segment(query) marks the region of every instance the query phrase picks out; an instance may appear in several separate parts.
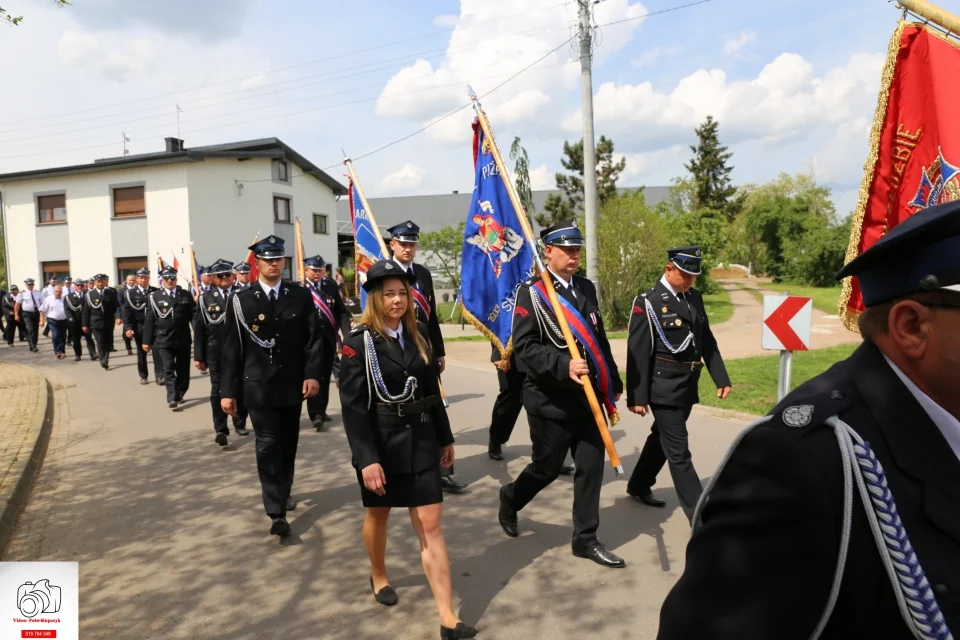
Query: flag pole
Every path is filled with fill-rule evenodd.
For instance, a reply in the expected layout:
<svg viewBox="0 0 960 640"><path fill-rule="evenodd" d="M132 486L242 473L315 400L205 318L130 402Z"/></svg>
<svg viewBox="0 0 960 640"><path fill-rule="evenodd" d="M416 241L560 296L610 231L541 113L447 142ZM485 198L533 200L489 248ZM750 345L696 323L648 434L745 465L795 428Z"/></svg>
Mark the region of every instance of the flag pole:
<svg viewBox="0 0 960 640"><path fill-rule="evenodd" d="M345 155L344 162L349 172L350 178L358 193L364 208L376 233L378 241L385 256L389 256L390 254L379 228L376 222L372 211L369 205L359 181L356 175L350 158Z"/></svg>
<svg viewBox="0 0 960 640"><path fill-rule="evenodd" d="M191 279L195 293L195 299L198 299L201 293L199 286L200 282L197 282L197 271L195 253L192 240L189 244L191 251L190 257L191 259Z"/></svg>
<svg viewBox="0 0 960 640"><path fill-rule="evenodd" d="M486 138L491 144L492 153L508 194L516 212L525 236L533 250L534 257L549 299L554 309L560 310L561 308L553 283L539 255L533 231L495 139L492 128L475 92L468 87L469 94L477 117ZM624 473L621 461L610 433L595 391L588 375L582 375L580 380L611 463L618 477L622 477ZM556 313L556 319L565 339L570 356L574 359L582 359L564 313Z"/></svg>
<svg viewBox="0 0 960 640"><path fill-rule="evenodd" d="M248 253L246 257L244 262L249 265L251 261L251 256L252 258L254 253L252 250L248 250ZM256 244L258 242L260 233L258 230L251 244L251 246ZM251 278L252 281L258 278L252 278ZM258 271L256 275L258 277ZM252 283L247 284L253 284Z"/></svg>
<svg viewBox="0 0 960 640"><path fill-rule="evenodd" d="M305 284L306 280L304 270L304 253L302 239L301 220L297 217L295 217L295 237L296 241L295 256L297 263L297 269L296 271L300 284Z"/></svg>
<svg viewBox="0 0 960 640"><path fill-rule="evenodd" d="M945 30L957 36L960 36L960 17L945 11L925 0L898 0L896 6L914 14L939 26Z"/></svg>

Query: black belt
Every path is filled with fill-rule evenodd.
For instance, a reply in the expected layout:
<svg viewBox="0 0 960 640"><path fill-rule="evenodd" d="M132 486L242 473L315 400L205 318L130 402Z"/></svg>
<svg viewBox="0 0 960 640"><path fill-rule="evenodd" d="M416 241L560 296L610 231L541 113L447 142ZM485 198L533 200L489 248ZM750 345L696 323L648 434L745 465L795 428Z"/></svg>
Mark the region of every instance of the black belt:
<svg viewBox="0 0 960 640"><path fill-rule="evenodd" d="M389 415L399 417L418 415L435 405L440 403L440 396L431 395L414 402L396 403L377 403L377 413L383 415Z"/></svg>
<svg viewBox="0 0 960 640"><path fill-rule="evenodd" d="M655 356L659 366L676 371L685 371L696 372L703 368L704 364L702 361L690 362L684 362L659 356Z"/></svg>

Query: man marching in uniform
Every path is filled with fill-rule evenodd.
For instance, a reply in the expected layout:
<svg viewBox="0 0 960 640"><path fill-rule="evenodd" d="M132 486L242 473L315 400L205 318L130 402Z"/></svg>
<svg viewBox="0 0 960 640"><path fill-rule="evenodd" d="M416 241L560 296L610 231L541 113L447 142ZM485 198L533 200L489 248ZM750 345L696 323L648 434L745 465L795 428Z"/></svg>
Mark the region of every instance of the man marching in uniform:
<svg viewBox="0 0 960 640"><path fill-rule="evenodd" d="M922 639L946 640L960 634L960 393L960 201L919 211L897 225L838 273L837 279L856 275L865 308L858 325L864 340L852 356L794 390L766 417L749 426L737 439L711 480L698 508L684 573L663 604L658 638L664 640L701 638L845 640L849 638Z"/></svg>
<svg viewBox="0 0 960 640"><path fill-rule="evenodd" d="M120 310L120 316L124 323L123 340L129 356L133 355L132 342L132 335L128 335L128 331L125 320L127 313L125 308L128 300L126 294L129 290L137 288L138 275L129 275L125 278L125 282L119 285L117 289L118 298L118 302ZM146 375L141 373L141 384L146 384ZM138 361L142 351L138 346L137 351ZM137 274L144 269L140 269Z"/></svg>
<svg viewBox="0 0 960 640"><path fill-rule="evenodd" d="M119 313L119 303L116 290L106 285L108 277L103 273L93 276L95 287L89 288L86 292L82 318L83 332L88 335L92 333L96 343L101 367L105 370L109 369L109 354L113 349L114 327L122 323Z"/></svg>
<svg viewBox="0 0 960 640"><path fill-rule="evenodd" d="M215 442L224 448L228 443L229 429L227 423L227 417L221 406L221 354L229 327L225 323L228 299L233 290L230 285L233 264L219 258L209 269L210 277L218 284L200 296L196 313L193 320L194 336L194 359L197 369L201 371L209 369L211 389L210 400L213 416L214 428L216 433ZM237 435L247 436L246 423L247 413L241 398L238 398L237 415L232 418Z"/></svg>
<svg viewBox="0 0 960 640"><path fill-rule="evenodd" d="M604 567L623 568L626 562L599 543L596 532L599 526L599 502L604 470L605 448L579 378L588 373L604 402L608 415L612 415L622 392L622 384L605 334L595 287L590 280L574 275L579 265L584 240L580 230L570 221L561 221L541 232L548 267L565 315L576 320L588 335L584 337L597 346L597 352L588 352L586 346L578 343L581 354L590 359L571 359L564 337L557 327L556 315L538 277L520 284L517 290L512 332L517 363L526 371L523 400L529 422L532 445L532 461L515 481L500 490L499 522L508 536L515 537L519 534L517 513L558 476L568 450L573 449L575 460L572 551L575 556L590 559Z"/></svg>
<svg viewBox="0 0 960 640"><path fill-rule="evenodd" d="M137 359L137 367L141 385L148 385L147 353L142 349L144 328L146 319L148 296L157 289L149 284L150 280L150 270L141 267L136 273L134 285L126 286L121 295L121 305L124 334L127 339L133 341L136 347ZM153 356L154 370L156 382L160 384L163 378L163 369L158 353L154 351Z"/></svg>
<svg viewBox="0 0 960 640"><path fill-rule="evenodd" d="M190 381L190 370L191 324L196 304L192 296L177 285L177 271L167 266L161 273L163 288L150 293L147 298L147 307L142 340L142 349L148 353L153 349L158 352L164 370L163 375L168 406L172 409L176 409L188 390Z"/></svg>
<svg viewBox="0 0 960 640"><path fill-rule="evenodd" d="M427 268L414 262L419 244L419 226L409 220L388 229L391 238L389 246L394 260L401 268L415 276L416 280L412 287L418 321L426 324L429 339L438 363L439 374L445 370L445 350L437 312L432 276ZM453 466L441 470L442 490L455 493L465 489L468 484L457 482L453 477Z"/></svg>
<svg viewBox="0 0 960 640"><path fill-rule="evenodd" d="M85 304L85 297L86 281L78 278L74 283L74 291L64 296L64 307L67 314L67 338L73 348L75 356L75 361L80 361L82 357L82 345L81 340L85 339L89 356L91 361L97 361L96 347L91 334L82 332L83 320L83 311Z"/></svg>
<svg viewBox="0 0 960 640"><path fill-rule="evenodd" d="M256 437L256 456L265 512L272 520L270 534L287 536L291 530L285 514L297 506L291 495L303 400L318 394L322 366L320 329L316 309L307 289L281 280L285 261L284 239L271 236L249 247L256 257L260 277L252 286L233 295L228 302L226 324L228 329L221 359L221 406L228 415L237 416L237 400L241 397L246 404Z"/></svg>
<svg viewBox="0 0 960 640"><path fill-rule="evenodd" d="M15 322L19 323L25 328L27 337L28 347L31 352L38 352L39 307L43 299L43 294L34 290L34 281L31 277L24 280L26 289L16 295L14 311Z"/></svg>
<svg viewBox="0 0 960 640"><path fill-rule="evenodd" d="M698 383L704 362L718 390L718 398L725 399L729 394L731 384L715 339L711 331L701 294L692 287L701 271L702 257L698 245L667 250L668 260L664 274L655 286L635 298L629 328L627 363L627 404L630 411L644 417L651 409L655 420L627 487L627 494L650 506L662 507L667 504L653 495L651 489L660 470L668 462L681 507L689 521L702 491L702 485L692 463L686 423L694 405L699 402Z"/></svg>
<svg viewBox="0 0 960 640"><path fill-rule="evenodd" d="M323 423L332 420L326 413L329 399L330 376L334 365L339 339L338 333L342 330L344 337L349 336L351 331L348 312L340 296L336 282L326 275L325 263L319 254L305 260L307 286L318 312L322 336L322 368L319 380L320 388L317 395L307 400L308 416L318 432L323 430Z"/></svg>
<svg viewBox="0 0 960 640"><path fill-rule="evenodd" d="M19 342L26 342L25 331L23 323L16 320L15 315L16 302L19 291L17 285L11 285L10 291L3 296L2 303L2 310L6 324L4 328L4 339L10 347L14 346L14 338L16 333L19 333Z"/></svg>
<svg viewBox="0 0 960 640"><path fill-rule="evenodd" d="M247 263L243 262L235 265L234 269L237 275L237 279L234 288L236 292L247 288L250 286L250 276L251 268Z"/></svg>

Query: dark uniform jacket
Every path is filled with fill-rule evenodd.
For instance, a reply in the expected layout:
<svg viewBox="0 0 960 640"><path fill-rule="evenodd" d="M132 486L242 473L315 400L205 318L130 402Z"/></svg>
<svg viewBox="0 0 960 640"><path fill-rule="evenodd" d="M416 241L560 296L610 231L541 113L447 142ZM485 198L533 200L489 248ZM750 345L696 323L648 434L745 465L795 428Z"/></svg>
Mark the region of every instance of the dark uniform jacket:
<svg viewBox="0 0 960 640"><path fill-rule="evenodd" d="M360 470L379 461L385 473L406 474L438 468L441 456L441 448L454 442L447 413L440 400L436 356L432 356L429 363L424 362L412 337L404 333L404 350L392 341L372 332L374 347L384 382L390 395L400 395L409 376L417 378L417 387L412 402L431 396L437 397L439 401L423 413L400 417L377 413L377 405L382 402L367 375L364 326L358 326L345 341L339 383L344 426L353 455L354 465ZM422 322L418 327L424 336L427 328Z"/></svg>
<svg viewBox="0 0 960 640"><path fill-rule="evenodd" d="M331 326L324 316L319 316L321 329L328 344L336 345L338 330L345 337L349 336L351 332L350 317L336 284L332 279L325 277L317 284L308 281L306 286L316 289L325 303L333 314L335 326Z"/></svg>
<svg viewBox="0 0 960 640"><path fill-rule="evenodd" d="M415 305L418 322L425 323L427 328L427 335L432 346L435 357L445 357L445 350L437 310L437 303L434 291L432 276L427 268L414 262L412 267L417 280L416 285L429 302L430 312L428 318L420 309L419 305Z"/></svg>
<svg viewBox="0 0 960 640"><path fill-rule="evenodd" d="M117 292L113 287L105 287L102 292L93 287L85 292L85 303L82 318L82 326L95 330L111 330L116 319L120 318L119 311L119 302Z"/></svg>
<svg viewBox="0 0 960 640"><path fill-rule="evenodd" d="M678 407L690 406L699 402L698 384L704 362L718 389L731 384L722 358L708 321L701 294L693 288L684 294L685 300L680 300L659 281L654 287L640 294L634 300L629 329L627 363L627 405L631 407L656 404ZM680 346L692 331L693 341L687 348L675 355L668 350L658 332L657 327L675 348ZM650 318L644 300L650 300L655 318Z"/></svg>
<svg viewBox="0 0 960 640"><path fill-rule="evenodd" d="M226 323L228 327L225 343L221 355L221 397L226 398L243 398L247 407L253 409L300 405L303 400L302 387L305 379L319 380L321 371L321 340L316 309L309 293L305 288L283 281L274 309L259 283L232 295L228 302ZM263 342L276 341L273 348L266 348L253 340L251 333ZM235 300L239 302L240 314L235 311Z"/></svg>
<svg viewBox="0 0 960 640"><path fill-rule="evenodd" d="M524 407L528 413L555 420L593 419L583 388L569 376L570 355L562 335L549 326L558 327L555 315L546 308L546 298L543 311L550 322L540 320L531 296L531 287L540 280L539 276L520 284L517 290L512 329L515 351L515 359L520 371L526 373L523 398ZM557 294L572 302L592 329L609 368L615 395L621 393L623 387L605 332L594 285L590 280L574 275L573 282L576 298L558 278L553 280ZM577 344L582 358L587 360L590 368L590 377L599 396L600 389L597 384L597 373L582 345Z"/></svg>
<svg viewBox="0 0 960 640"><path fill-rule="evenodd" d="M882 466L907 534L953 635L960 631L960 462L935 424L872 344L864 344L849 358L789 394L771 414L772 419L745 436L718 477L687 549L685 572L663 604L658 639L807 640L825 609L834 577L844 510L844 480L837 437L823 421L836 414L869 443ZM854 486L853 519L848 556L838 601L822 638L826 640L861 638L912 639L902 619L857 490Z"/></svg>
<svg viewBox="0 0 960 640"><path fill-rule="evenodd" d="M12 317L14 314L15 304L16 304L15 300L16 296L13 294L8 292L3 295L2 300L2 312L4 316Z"/></svg>
<svg viewBox="0 0 960 640"><path fill-rule="evenodd" d="M228 328L226 322L227 304L229 295L236 289L232 288L225 292L220 287L214 287L209 291L202 294L198 300L197 309L193 319L194 339L194 360L204 362L215 368L220 367L220 359Z"/></svg>
<svg viewBox="0 0 960 640"><path fill-rule="evenodd" d="M149 285L142 292L138 286L132 288L126 289L120 293L121 309L121 313L124 331L132 330L136 332L141 332L145 325L147 309L149 305L148 298L149 294L159 289Z"/></svg>
<svg viewBox="0 0 960 640"><path fill-rule="evenodd" d="M67 318L68 325L80 328L83 323L83 313L86 301L85 296L85 292L82 293L73 292L64 294L64 308Z"/></svg>
<svg viewBox="0 0 960 640"><path fill-rule="evenodd" d="M195 308L195 301L187 291L178 286L174 290L175 296L168 295L165 289L156 290L149 294L143 331L142 343L155 348L180 349L190 347L192 340L190 328ZM157 312L166 316L161 318Z"/></svg>

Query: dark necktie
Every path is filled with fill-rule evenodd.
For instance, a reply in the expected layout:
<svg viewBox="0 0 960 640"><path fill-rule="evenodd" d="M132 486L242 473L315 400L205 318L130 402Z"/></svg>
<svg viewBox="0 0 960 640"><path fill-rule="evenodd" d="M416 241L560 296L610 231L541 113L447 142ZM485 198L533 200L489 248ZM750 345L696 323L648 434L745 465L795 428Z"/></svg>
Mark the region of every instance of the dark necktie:
<svg viewBox="0 0 960 640"><path fill-rule="evenodd" d="M275 309L275 306L277 297L276 290L272 289L271 290L269 294L269 300L271 304L272 309Z"/></svg>

